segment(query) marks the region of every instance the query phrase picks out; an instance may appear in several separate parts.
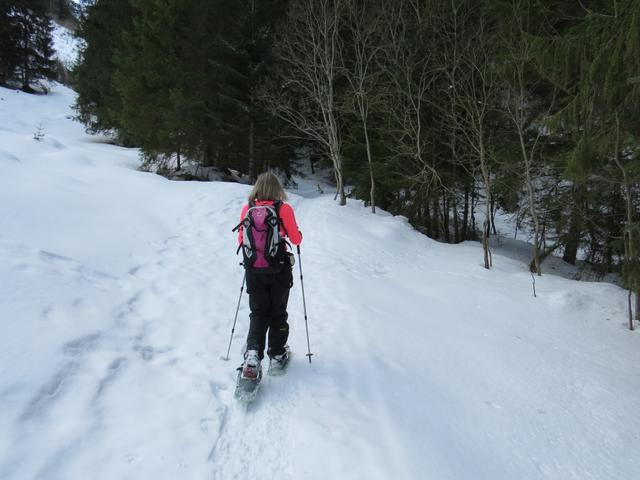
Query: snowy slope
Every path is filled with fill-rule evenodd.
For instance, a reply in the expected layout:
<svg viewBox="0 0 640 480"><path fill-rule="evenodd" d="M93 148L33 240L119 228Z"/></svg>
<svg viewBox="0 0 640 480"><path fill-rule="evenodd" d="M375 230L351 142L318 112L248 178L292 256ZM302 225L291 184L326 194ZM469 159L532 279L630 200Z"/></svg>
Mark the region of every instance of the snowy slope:
<svg viewBox="0 0 640 480"><path fill-rule="evenodd" d="M538 299L531 296L531 278L522 264L496 255L492 272L482 269L479 245L452 246L435 243L413 231L405 221L382 213L374 216L354 201L342 208L307 184L291 196L304 234L303 261L314 364L308 365L299 283L293 288L289 307L294 359L287 377L266 378L257 403L245 410L232 400L235 373L248 323L247 297L243 298L231 362L223 362L242 277L231 232L250 187L235 184L175 182L135 170L138 152L99 143L69 119L73 92L58 86L51 95L34 97L0 88L0 316L4 326L0 347L0 479L327 479L636 479L640 474L640 457L627 448L638 441L640 422L636 414L640 395L640 339L624 328L624 292L613 285L575 282L547 275L537 280ZM38 128L45 134L39 142L33 138Z"/></svg>
<svg viewBox="0 0 640 480"><path fill-rule="evenodd" d="M58 24L54 24L52 35L53 39L53 47L55 51L54 57L58 59L67 69L71 69L74 65L77 59L80 48L81 42L78 38L75 37L72 31Z"/></svg>

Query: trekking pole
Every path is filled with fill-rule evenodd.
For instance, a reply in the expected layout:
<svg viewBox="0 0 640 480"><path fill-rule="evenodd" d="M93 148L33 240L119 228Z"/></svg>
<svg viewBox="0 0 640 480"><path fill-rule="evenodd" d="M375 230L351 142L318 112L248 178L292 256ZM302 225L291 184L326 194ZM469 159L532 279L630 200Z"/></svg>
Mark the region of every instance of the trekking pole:
<svg viewBox="0 0 640 480"><path fill-rule="evenodd" d="M234 320L230 339L227 353L226 357L223 357L223 360L228 361L229 359L229 355L232 342L235 330L239 309L244 288L246 279L246 270L244 275L241 288Z"/></svg>
<svg viewBox="0 0 640 480"><path fill-rule="evenodd" d="M303 302L305 325L307 342L308 348L308 352L306 355L309 360L310 365L311 363L311 357L314 353L311 353L309 335L307 314L304 288L302 268L301 259L300 247L301 246L297 245L298 261L300 273L300 279L302 291Z"/></svg>

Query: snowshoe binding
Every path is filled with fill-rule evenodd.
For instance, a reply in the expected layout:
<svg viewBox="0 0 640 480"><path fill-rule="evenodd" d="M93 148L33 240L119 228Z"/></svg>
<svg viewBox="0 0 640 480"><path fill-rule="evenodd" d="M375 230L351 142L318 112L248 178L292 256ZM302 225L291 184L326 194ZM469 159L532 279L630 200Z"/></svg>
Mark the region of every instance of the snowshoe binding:
<svg viewBox="0 0 640 480"><path fill-rule="evenodd" d="M290 360L291 356L291 351L290 347L286 344L284 353L280 355L276 355L270 358L267 374L271 376L279 376L285 374L289 365Z"/></svg>
<svg viewBox="0 0 640 480"><path fill-rule="evenodd" d="M254 350L250 350L245 353L245 360L242 366L238 368L238 375L236 389L233 397L240 402L247 403L254 401L256 397L262 376L262 370L258 352Z"/></svg>

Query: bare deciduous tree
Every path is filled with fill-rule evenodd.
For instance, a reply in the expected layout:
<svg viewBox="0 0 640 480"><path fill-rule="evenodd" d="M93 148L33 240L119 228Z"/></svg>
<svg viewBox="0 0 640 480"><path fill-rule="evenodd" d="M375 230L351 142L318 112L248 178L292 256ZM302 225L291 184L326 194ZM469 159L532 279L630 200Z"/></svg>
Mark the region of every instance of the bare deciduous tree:
<svg viewBox="0 0 640 480"><path fill-rule="evenodd" d="M497 93L497 87L495 63L491 55L491 41L483 19L479 18L474 31L469 33L462 47L461 54L462 67L466 73L458 78L459 89L456 99L459 108L463 113L460 120L460 129L461 135L472 152L474 159L480 173L485 191L485 212L482 233L482 240L485 268L489 269L492 265L489 243L491 213L491 203L489 199L493 189L493 176L491 164L491 157L492 153L488 135L489 117L495 108Z"/></svg>
<svg viewBox="0 0 640 480"><path fill-rule="evenodd" d="M628 313L629 329L634 330L633 320L634 320L632 301L634 289L636 292L636 321L640 313L638 310L640 303L639 287L634 279L631 271L638 261L636 248L637 236L637 227L634 221L634 208L633 204L634 200L633 187L629 172L629 168L625 166L623 159L624 155L622 147L620 121L619 115L616 111L615 116L615 143L613 155L616 166L619 170L622 178L620 186L625 200L625 223L623 243L625 259L628 263L626 267L628 271L627 275L628 291Z"/></svg>
<svg viewBox="0 0 640 480"><path fill-rule="evenodd" d="M527 36L525 23L531 14L529 10L531 6L527 0L520 0L513 3L511 13L507 19L509 27L504 30L501 45L504 50L504 64L501 72L503 92L502 102L505 115L514 128L522 160L520 167L526 192L527 204L534 231L533 257L531 264L531 271L541 276L542 223L536 207L541 203L536 195L536 183L539 166L537 161L545 130L540 121L551 114L555 101L555 94L550 96L547 106L540 105L541 96L534 97L532 93L540 85L527 74L527 68L533 57L531 40Z"/></svg>
<svg viewBox="0 0 640 480"><path fill-rule="evenodd" d="M377 68L381 47L381 31L383 27L386 14L386 5L376 0L345 0L346 6L346 27L351 47L347 60L341 62L344 66L343 74L349 83L353 106L362 124L370 179L370 201L372 213L375 213L375 180L369 131L369 116L372 103L376 101L376 88L380 82L381 70Z"/></svg>
<svg viewBox="0 0 640 480"><path fill-rule="evenodd" d="M342 165L342 144L335 88L335 83L340 71L340 49L343 48L340 36L344 6L343 0L313 0L315 1L292 2L286 20L282 26L273 51L280 63L280 68L261 92L261 97L270 112L283 120L297 131L301 139L315 141L325 152L332 162L341 206L346 204Z"/></svg>
<svg viewBox="0 0 640 480"><path fill-rule="evenodd" d="M407 179L418 188L428 192L437 184L441 183L439 175L433 163L433 156L428 154L430 142L427 132L427 121L426 110L430 93L436 78L433 62L433 53L429 47L429 26L427 22L430 17L426 16L427 2L423 0L402 0L389 9L389 17L385 45L382 50L383 60L382 68L386 71L386 80L389 84L386 88L386 109L389 114L389 133L394 140L394 144L390 146L395 156L407 163Z"/></svg>

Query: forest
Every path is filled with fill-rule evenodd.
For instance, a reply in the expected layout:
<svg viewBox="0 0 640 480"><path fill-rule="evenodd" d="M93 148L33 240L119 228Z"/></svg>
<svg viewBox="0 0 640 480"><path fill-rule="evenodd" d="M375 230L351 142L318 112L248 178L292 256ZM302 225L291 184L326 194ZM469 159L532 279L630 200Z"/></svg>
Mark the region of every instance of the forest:
<svg viewBox="0 0 640 480"><path fill-rule="evenodd" d="M163 173L191 166L237 171L250 181L263 170L276 168L289 178L300 156L332 170L339 204L353 198L364 200L374 214L377 207L407 217L413 226L430 237L450 244L474 239L483 243L485 268L492 266L489 238L496 234L495 215L498 210L516 216L518 227L532 236L531 273L541 275L543 258L555 254L572 264L581 261L599 275L618 273L628 293L629 328L640 315L640 170L640 2L636 0L308 0L98 0L87 2L80 14L78 34L85 44L72 75L77 115L91 133L109 133L118 144L140 147L146 165ZM4 55L0 81L26 69L6 66Z"/></svg>

